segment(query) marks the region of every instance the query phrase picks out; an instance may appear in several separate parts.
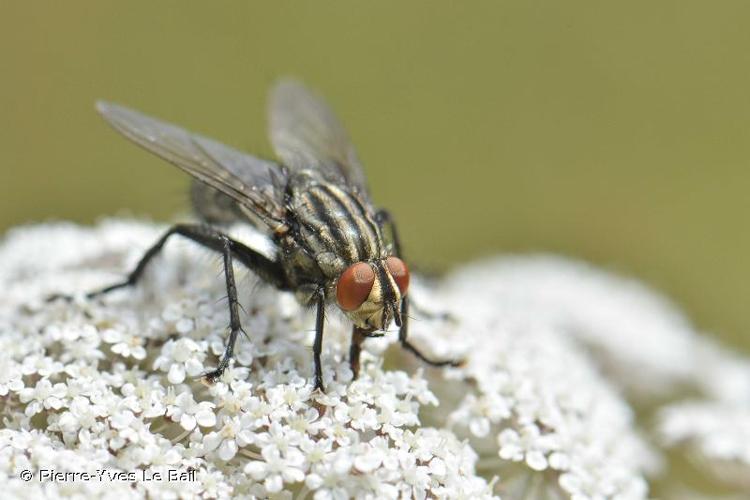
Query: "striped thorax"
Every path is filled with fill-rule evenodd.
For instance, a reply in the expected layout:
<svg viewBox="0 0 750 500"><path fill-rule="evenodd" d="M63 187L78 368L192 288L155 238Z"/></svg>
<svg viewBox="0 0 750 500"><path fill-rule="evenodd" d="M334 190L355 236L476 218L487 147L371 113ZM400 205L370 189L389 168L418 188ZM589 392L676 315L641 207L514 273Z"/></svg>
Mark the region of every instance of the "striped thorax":
<svg viewBox="0 0 750 500"><path fill-rule="evenodd" d="M403 263L391 254L390 248L385 244L381 229L369 205L359 198L357 193L327 181L314 171L301 171L290 178L286 193L288 231L278 243L289 258L285 260L287 273L291 280L301 283L325 282L326 297L330 302L335 299L341 309L358 327L368 330L386 329L392 320L401 323L399 305L408 284L408 271Z"/></svg>

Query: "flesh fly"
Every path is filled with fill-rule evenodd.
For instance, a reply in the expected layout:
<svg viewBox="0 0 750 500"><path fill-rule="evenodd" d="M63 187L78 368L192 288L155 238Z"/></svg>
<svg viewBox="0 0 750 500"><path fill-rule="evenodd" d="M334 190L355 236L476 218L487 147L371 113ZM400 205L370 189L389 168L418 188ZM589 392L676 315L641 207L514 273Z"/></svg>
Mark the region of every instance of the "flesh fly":
<svg viewBox="0 0 750 500"><path fill-rule="evenodd" d="M314 346L314 387L324 391L321 357L326 305L335 304L353 323L350 362L355 379L358 374L361 345L365 338L382 335L392 322L398 326L400 344L428 364L441 366L455 363L428 359L408 339L409 300L407 296L410 274L404 261L394 221L387 211L376 208L370 199L363 170L346 132L325 102L300 84L292 81L281 81L272 90L269 102L270 141L279 161L261 159L125 107L107 102L97 102L97 110L111 126L133 142L182 169L194 178L191 193L193 208L203 223L174 225L147 251L126 280L88 294L92 297L137 284L149 263L172 235L179 235L222 255L229 308L230 334L217 368L204 376L214 382L229 365L241 326L233 262L238 261L276 289L294 292L300 304L317 308ZM272 258L226 235L221 228L239 221L249 223L267 235L276 247L276 258Z"/></svg>

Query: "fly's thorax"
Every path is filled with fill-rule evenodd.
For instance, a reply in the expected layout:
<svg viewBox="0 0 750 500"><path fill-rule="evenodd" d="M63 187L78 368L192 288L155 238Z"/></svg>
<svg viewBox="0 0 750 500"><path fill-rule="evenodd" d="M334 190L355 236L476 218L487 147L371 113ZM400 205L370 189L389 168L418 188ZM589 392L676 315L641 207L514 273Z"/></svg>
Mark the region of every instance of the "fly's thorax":
<svg viewBox="0 0 750 500"><path fill-rule="evenodd" d="M375 220L372 208L355 193L333 183L328 182L309 172L301 172L289 185L287 199L289 215L293 219L298 243L314 258L323 274L330 279L335 279L348 266L356 262L373 261L383 257L385 246L380 228Z"/></svg>
<svg viewBox="0 0 750 500"><path fill-rule="evenodd" d="M340 256L332 252L322 252L315 256L315 260L318 266L325 276L329 278L338 276L347 268L347 262Z"/></svg>

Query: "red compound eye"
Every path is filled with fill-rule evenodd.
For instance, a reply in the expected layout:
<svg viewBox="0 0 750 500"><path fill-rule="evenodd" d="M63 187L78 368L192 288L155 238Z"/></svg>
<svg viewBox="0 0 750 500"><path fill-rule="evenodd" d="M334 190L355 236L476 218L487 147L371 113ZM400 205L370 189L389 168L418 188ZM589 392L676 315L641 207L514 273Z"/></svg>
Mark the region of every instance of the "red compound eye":
<svg viewBox="0 0 750 500"><path fill-rule="evenodd" d="M375 273L369 264L362 262L358 262L347 268L341 275L338 281L336 294L338 303L343 310L350 311L357 309L363 304L369 295L375 280Z"/></svg>
<svg viewBox="0 0 750 500"><path fill-rule="evenodd" d="M406 295L408 289L410 276L409 271L405 263L400 259L394 256L386 258L386 267L393 278L400 291L402 296Z"/></svg>

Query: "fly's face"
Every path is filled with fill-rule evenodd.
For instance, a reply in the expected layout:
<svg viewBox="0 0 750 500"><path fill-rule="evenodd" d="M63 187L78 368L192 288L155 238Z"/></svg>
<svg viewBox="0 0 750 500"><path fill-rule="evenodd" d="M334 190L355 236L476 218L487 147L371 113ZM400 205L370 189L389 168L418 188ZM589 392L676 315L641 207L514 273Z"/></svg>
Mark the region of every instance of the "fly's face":
<svg viewBox="0 0 750 500"><path fill-rule="evenodd" d="M407 294L409 282L409 272L405 263L396 257L392 256L382 260L371 262L358 262L348 267L340 276L337 282L336 293L338 305L353 322L358 327L367 331L386 330L392 320L400 327L402 320L400 310L401 299Z"/></svg>

